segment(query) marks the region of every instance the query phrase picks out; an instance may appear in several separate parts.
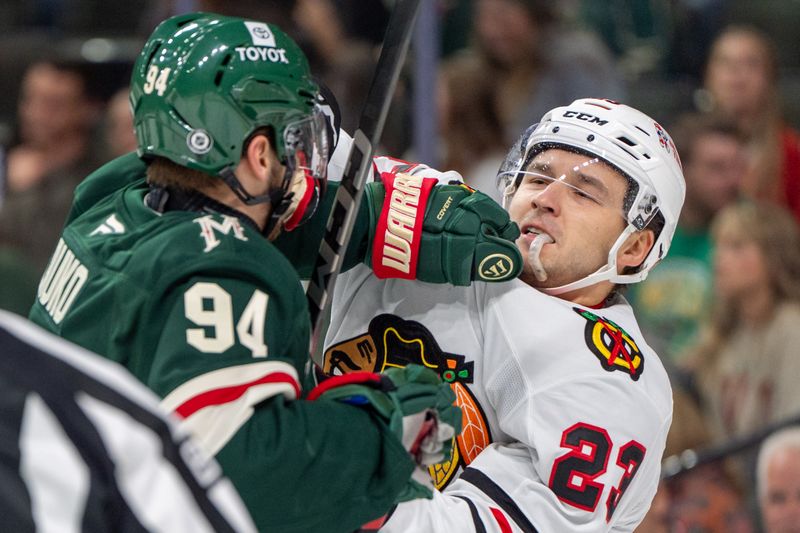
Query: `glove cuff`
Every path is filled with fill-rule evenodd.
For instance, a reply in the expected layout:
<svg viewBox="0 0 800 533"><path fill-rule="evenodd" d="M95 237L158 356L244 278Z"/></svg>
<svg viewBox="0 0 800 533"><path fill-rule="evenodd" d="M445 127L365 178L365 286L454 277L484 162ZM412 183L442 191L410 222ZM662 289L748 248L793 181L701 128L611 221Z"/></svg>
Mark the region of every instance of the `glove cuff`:
<svg viewBox="0 0 800 533"><path fill-rule="evenodd" d="M385 391L390 389L386 382L388 380L380 374L364 371L357 371L351 373L340 375L332 376L326 379L313 388L309 393L306 399L310 401L316 400L324 393L336 388L342 387L346 385L367 385L377 390Z"/></svg>
<svg viewBox="0 0 800 533"><path fill-rule="evenodd" d="M372 250L372 269L378 278L416 279L418 257L426 205L431 191L437 182L435 178L425 178L403 174L394 174L386 172L382 174L382 180L385 190L384 202L377 224Z"/></svg>

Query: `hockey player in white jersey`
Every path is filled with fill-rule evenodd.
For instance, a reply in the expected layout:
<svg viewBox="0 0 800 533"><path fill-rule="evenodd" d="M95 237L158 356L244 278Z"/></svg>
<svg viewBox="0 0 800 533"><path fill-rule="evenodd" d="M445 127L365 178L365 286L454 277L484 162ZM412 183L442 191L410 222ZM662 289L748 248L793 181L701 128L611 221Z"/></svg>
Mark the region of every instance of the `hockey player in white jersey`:
<svg viewBox="0 0 800 533"><path fill-rule="evenodd" d="M507 283L475 283L467 288L397 279L381 280L380 256L373 256L374 271L363 265L344 273L337 283L322 369L331 374L360 370L378 371L415 362L433 368L451 383L464 414L463 428L449 461L430 469L438 490L433 499L400 504L383 526L384 531L501 532L632 531L645 515L658 485L661 458L672 413L671 389L664 367L643 337L620 287L644 279L651 268L667 253L684 198L685 186L678 155L670 137L657 122L635 109L605 100L584 99L550 111L512 147L498 177L508 211L523 233L517 242L526 260L523 275ZM401 174L434 177L438 174L427 167L395 165L382 174L384 179ZM486 276L503 272L502 256L481 264Z"/></svg>

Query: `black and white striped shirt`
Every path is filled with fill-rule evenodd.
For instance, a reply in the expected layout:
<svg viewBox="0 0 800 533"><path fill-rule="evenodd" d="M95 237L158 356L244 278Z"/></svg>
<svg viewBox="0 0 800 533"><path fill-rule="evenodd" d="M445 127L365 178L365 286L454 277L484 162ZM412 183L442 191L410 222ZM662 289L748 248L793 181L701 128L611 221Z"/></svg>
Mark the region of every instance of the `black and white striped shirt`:
<svg viewBox="0 0 800 533"><path fill-rule="evenodd" d="M256 531L240 498L215 461L204 455L182 430L159 411L157 398L121 367L46 332L21 317L0 310L0 530L20 532L133 531Z"/></svg>

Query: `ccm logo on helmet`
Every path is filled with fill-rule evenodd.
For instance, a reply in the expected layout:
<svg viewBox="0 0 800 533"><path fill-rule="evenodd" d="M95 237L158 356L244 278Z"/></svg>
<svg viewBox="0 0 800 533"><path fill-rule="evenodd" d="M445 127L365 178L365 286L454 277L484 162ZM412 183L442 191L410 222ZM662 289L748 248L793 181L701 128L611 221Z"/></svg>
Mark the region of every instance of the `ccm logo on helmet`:
<svg viewBox="0 0 800 533"><path fill-rule="evenodd" d="M569 118L573 118L602 126L608 123L608 120L603 120L593 115L587 113L575 111L571 111L567 110L569 111L564 112L564 117Z"/></svg>

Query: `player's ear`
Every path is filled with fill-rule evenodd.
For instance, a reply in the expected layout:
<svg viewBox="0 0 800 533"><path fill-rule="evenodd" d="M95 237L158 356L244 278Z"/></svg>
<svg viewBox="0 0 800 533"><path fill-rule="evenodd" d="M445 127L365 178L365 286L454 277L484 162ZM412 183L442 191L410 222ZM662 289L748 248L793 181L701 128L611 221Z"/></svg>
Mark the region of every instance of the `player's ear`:
<svg viewBox="0 0 800 533"><path fill-rule="evenodd" d="M274 168L273 159L276 157L274 151L267 135L259 133L253 136L248 142L243 157L247 164L250 168L254 176L265 183L269 183L272 179L271 173Z"/></svg>
<svg viewBox="0 0 800 533"><path fill-rule="evenodd" d="M617 265L620 272L626 267L637 267L642 263L653 246L655 241L655 235L653 231L649 229L645 229L641 231L637 231L630 235L617 253Z"/></svg>

